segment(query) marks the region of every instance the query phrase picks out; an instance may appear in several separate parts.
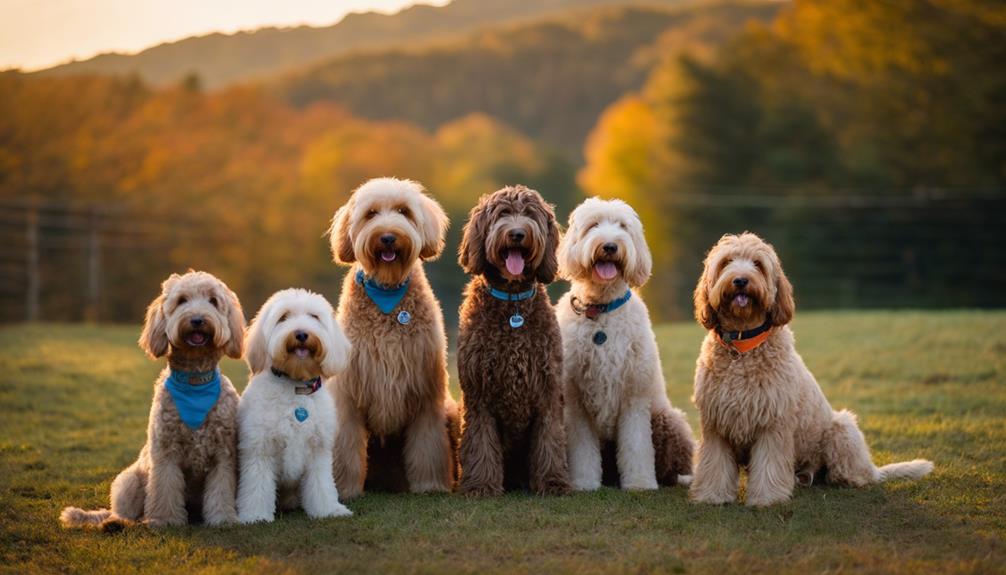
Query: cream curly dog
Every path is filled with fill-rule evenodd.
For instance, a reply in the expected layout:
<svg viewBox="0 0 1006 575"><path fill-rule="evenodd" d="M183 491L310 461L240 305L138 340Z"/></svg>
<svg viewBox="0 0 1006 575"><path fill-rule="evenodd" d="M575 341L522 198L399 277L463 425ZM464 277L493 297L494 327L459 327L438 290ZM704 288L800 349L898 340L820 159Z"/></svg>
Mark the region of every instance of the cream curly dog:
<svg viewBox="0 0 1006 575"><path fill-rule="evenodd" d="M333 388L339 425L334 448L335 476L340 494L346 498L358 496L366 488L416 492L451 491L456 477L455 453L459 429L457 405L448 393L447 344L442 311L425 275L422 262L438 258L443 248L448 219L440 206L415 181L381 178L368 181L353 192L349 201L336 212L330 233L332 251L336 262L352 266L343 283L337 316L353 347L347 371L337 376Z"/></svg>
<svg viewBox="0 0 1006 575"><path fill-rule="evenodd" d="M754 234L724 235L709 253L694 295L696 319L708 330L696 366L694 401L699 410L702 438L690 496L703 503L727 503L738 497L739 465L748 467L747 505L766 506L789 500L796 482L807 485L816 479L835 484L858 486L899 478L919 479L932 471L932 463L922 459L876 467L852 411L834 411L795 349L793 333L788 326L795 310L792 288L772 247Z"/></svg>
<svg viewBox="0 0 1006 575"><path fill-rule="evenodd" d="M690 475L695 440L682 412L670 406L659 354L646 306L634 288L642 286L651 274L652 260L638 215L624 201L589 198L571 213L568 228L559 247L560 273L573 284L557 305L557 314L562 334L564 363L563 372L568 455L572 485L579 490L595 490L602 484L602 443L614 443L620 486L626 489L656 489L659 484L675 485L679 475Z"/></svg>
<svg viewBox="0 0 1006 575"><path fill-rule="evenodd" d="M308 516L314 518L348 516L352 513L339 502L333 475L332 451L337 427L333 398L322 383L346 367L351 346L335 320L334 310L323 296L300 289L288 289L276 293L265 303L251 324L246 341L246 357L252 376L238 406L240 472L237 504L240 522L245 523L274 520L278 491L282 491L284 507L292 507L299 501Z"/></svg>
<svg viewBox="0 0 1006 575"><path fill-rule="evenodd" d="M245 321L238 298L223 282L208 273L191 271L183 275L172 274L162 285L162 292L149 306L139 344L152 359L167 355L168 364L156 381L146 441L136 461L117 476L111 487L111 510L85 511L71 506L62 511L61 520L65 527L101 526L106 529L116 528L127 522L143 520L151 526L185 525L191 517L201 517L207 524L216 525L234 522L237 518L235 507L238 395L228 378L220 373L218 363L223 355L241 358Z"/></svg>

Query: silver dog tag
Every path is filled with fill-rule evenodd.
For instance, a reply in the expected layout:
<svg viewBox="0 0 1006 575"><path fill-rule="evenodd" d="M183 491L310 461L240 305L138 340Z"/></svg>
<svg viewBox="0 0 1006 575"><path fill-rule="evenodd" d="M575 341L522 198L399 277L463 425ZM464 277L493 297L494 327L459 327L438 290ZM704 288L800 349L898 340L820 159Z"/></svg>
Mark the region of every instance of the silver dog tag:
<svg viewBox="0 0 1006 575"><path fill-rule="evenodd" d="M511 327L515 329L523 326L525 321L522 315L516 313L509 318L509 323Z"/></svg>

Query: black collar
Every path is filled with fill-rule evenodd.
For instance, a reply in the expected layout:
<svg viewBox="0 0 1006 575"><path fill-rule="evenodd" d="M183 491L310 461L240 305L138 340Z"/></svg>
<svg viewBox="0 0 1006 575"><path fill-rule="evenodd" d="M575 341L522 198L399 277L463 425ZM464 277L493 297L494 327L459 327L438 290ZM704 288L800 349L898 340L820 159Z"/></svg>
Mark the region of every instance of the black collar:
<svg viewBox="0 0 1006 575"><path fill-rule="evenodd" d="M322 379L320 376L309 380L298 380L291 377L284 372L273 367L270 369L276 377L286 379L296 384L294 388L296 394L301 395L311 395L320 389L322 385Z"/></svg>
<svg viewBox="0 0 1006 575"><path fill-rule="evenodd" d="M761 326L749 330L739 331L724 331L717 327L716 332L725 343L729 344L735 341L741 341L757 337L772 328L771 318L766 318L766 321Z"/></svg>

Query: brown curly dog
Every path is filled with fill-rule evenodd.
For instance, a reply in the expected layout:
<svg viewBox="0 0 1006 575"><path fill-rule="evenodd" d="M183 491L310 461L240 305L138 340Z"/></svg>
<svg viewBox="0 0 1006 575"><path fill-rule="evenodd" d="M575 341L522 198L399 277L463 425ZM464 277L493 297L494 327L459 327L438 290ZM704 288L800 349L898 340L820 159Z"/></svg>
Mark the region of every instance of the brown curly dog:
<svg viewBox="0 0 1006 575"><path fill-rule="evenodd" d="M562 349L558 322L544 285L554 281L558 267L556 252L561 235L553 210L535 190L516 185L482 197L470 213L459 250L459 262L465 272L474 276L467 286L461 308L457 361L464 402L464 418L460 454L462 471L460 490L469 495L494 495L508 488L529 488L538 494L563 494L570 490L563 419L561 378Z"/></svg>
<svg viewBox="0 0 1006 575"><path fill-rule="evenodd" d="M241 357L245 324L243 312L236 295L220 280L208 273L191 271L183 275L172 274L162 285L162 293L149 305L139 345L152 359L167 355L168 365L156 380L146 442L137 460L118 475L111 485L111 510L86 511L75 507L66 507L60 516L64 527L99 527L107 531L118 529L129 522L143 520L150 526L186 525L190 517L200 518L211 526L237 521L235 502L237 456L237 421L238 394L228 378L219 372L218 363L224 355L237 359Z"/></svg>
<svg viewBox="0 0 1006 575"><path fill-rule="evenodd" d="M725 503L737 500L740 465L748 468L746 503L752 506L765 506L789 500L797 480L806 485L818 479L840 485L860 486L898 478L919 479L934 468L930 461L918 460L876 467L854 414L848 410L834 411L796 350L793 334L788 325L796 311L792 288L773 247L754 234L724 235L709 253L694 295L696 319L708 330L696 365L694 401L699 410L702 438L690 493L693 500L706 503Z"/></svg>

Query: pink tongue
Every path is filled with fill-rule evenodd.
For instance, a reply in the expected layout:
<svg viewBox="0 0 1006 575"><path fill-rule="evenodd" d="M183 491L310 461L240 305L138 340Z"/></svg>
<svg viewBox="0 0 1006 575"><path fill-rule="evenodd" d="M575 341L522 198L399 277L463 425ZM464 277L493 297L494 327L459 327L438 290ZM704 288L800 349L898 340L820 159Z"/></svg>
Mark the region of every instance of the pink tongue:
<svg viewBox="0 0 1006 575"><path fill-rule="evenodd" d="M744 294L737 294L734 299L733 302L737 305L742 308L747 306L749 302L749 298Z"/></svg>
<svg viewBox="0 0 1006 575"><path fill-rule="evenodd" d="M519 276L523 273L525 264L522 253L518 250L510 250L507 255L506 260L506 267L508 272L513 276Z"/></svg>
<svg viewBox="0 0 1006 575"><path fill-rule="evenodd" d="M197 345L201 344L205 342L205 336L200 333L191 333L188 339L191 343Z"/></svg>
<svg viewBox="0 0 1006 575"><path fill-rule="evenodd" d="M394 261L396 258L396 252L388 250L390 251L384 251L380 254L383 261L388 262Z"/></svg>
<svg viewBox="0 0 1006 575"><path fill-rule="evenodd" d="M617 268L615 264L611 262L596 262L594 268L596 273L602 280L609 280L613 278L617 275Z"/></svg>
<svg viewBox="0 0 1006 575"><path fill-rule="evenodd" d="M305 348L296 348L295 350L295 354L300 358L304 358L308 357L309 353L309 350Z"/></svg>

